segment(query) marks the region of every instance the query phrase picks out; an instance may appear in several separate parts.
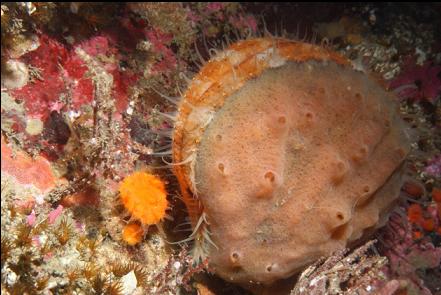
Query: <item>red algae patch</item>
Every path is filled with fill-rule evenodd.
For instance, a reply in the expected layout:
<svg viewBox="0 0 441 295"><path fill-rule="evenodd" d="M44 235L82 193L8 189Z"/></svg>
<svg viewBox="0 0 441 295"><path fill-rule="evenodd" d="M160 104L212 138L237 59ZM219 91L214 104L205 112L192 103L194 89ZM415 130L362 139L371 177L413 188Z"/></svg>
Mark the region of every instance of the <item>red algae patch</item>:
<svg viewBox="0 0 441 295"><path fill-rule="evenodd" d="M238 42L211 59L194 78L180 103L173 138L173 151L174 169L195 230L196 247L202 247L216 273L227 280L245 285L259 284L270 285L280 279L288 278L319 258L343 248L383 225L398 196L401 185L401 164L410 149L404 124L399 118L394 98L372 79L363 73L354 70L346 59L321 47L283 39L264 38ZM204 245L198 246L199 241L205 241Z"/></svg>

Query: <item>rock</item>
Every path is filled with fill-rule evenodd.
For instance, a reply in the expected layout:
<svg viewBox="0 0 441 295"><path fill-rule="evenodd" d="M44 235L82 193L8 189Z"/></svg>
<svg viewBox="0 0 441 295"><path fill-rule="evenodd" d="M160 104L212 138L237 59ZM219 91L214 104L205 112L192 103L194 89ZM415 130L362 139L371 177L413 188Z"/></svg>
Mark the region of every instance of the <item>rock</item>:
<svg viewBox="0 0 441 295"><path fill-rule="evenodd" d="M12 89L21 88L26 85L29 79L29 74L28 67L24 63L17 60L8 60L2 68L2 72L1 85L2 88Z"/></svg>
<svg viewBox="0 0 441 295"><path fill-rule="evenodd" d="M36 118L28 118L26 122L26 128L25 130L28 134L33 136L36 135L40 134L43 130L43 123L40 119Z"/></svg>
<svg viewBox="0 0 441 295"><path fill-rule="evenodd" d="M123 288L122 294L129 295L136 289L137 285L137 280L134 272L133 270L122 277L121 276L122 290Z"/></svg>

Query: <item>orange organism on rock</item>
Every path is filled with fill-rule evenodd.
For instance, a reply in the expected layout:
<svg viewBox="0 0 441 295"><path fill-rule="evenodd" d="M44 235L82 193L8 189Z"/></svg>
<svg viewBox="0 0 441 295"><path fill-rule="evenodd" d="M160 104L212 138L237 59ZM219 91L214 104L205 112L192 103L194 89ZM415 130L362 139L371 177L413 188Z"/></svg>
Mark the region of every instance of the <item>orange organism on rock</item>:
<svg viewBox="0 0 441 295"><path fill-rule="evenodd" d="M421 226L425 231L429 231L430 232L435 230L436 223L435 222L432 218L426 218L421 222Z"/></svg>
<svg viewBox="0 0 441 295"><path fill-rule="evenodd" d="M434 189L433 187L432 194L432 198L436 203L441 204L441 188L435 187Z"/></svg>
<svg viewBox="0 0 441 295"><path fill-rule="evenodd" d="M133 246L139 243L141 240L143 236L144 231L140 225L136 223L132 223L127 225L126 225L123 230L122 237L123 239L128 245Z"/></svg>
<svg viewBox="0 0 441 295"><path fill-rule="evenodd" d="M136 219L144 225L151 225L156 224L165 217L168 206L167 195L164 182L156 176L145 172L135 172L124 179L121 183L119 189L120 194L123 205L131 215L133 219Z"/></svg>
<svg viewBox="0 0 441 295"><path fill-rule="evenodd" d="M120 184L119 190L121 200L125 208L131 215L131 219L139 221L144 228L150 225L157 225L161 220L167 216L166 211L168 208L167 194L164 182L157 176L144 172L139 171L127 176ZM123 231L123 238L128 244L133 245L139 242L144 232L138 224L128 224ZM135 227L139 227L141 231L135 230Z"/></svg>
<svg viewBox="0 0 441 295"><path fill-rule="evenodd" d="M415 223L419 224L423 219L423 210L420 204L411 204L407 210L407 212L408 218L411 223Z"/></svg>

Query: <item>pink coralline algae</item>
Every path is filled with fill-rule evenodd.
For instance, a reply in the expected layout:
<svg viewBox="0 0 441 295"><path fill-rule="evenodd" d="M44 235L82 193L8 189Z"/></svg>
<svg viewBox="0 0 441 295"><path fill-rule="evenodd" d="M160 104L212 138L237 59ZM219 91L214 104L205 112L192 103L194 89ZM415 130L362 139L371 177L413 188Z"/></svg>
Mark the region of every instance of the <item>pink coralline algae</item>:
<svg viewBox="0 0 441 295"><path fill-rule="evenodd" d="M409 58L406 62L400 75L390 82L389 87L397 92L398 96L404 99L409 99L412 101L416 101L427 100L433 104L441 92L441 66L437 65L430 61L428 61L421 66L416 64L413 59Z"/></svg>
<svg viewBox="0 0 441 295"><path fill-rule="evenodd" d="M56 40L46 35L40 35L40 48L21 57L26 63L39 71L41 79L37 79L23 87L12 92L15 97L24 101L25 108L29 116L45 121L52 110L60 111L65 105L59 100L63 94L71 100L70 107L74 110L79 110L83 105L90 104L94 98L94 88L92 79L87 76L88 68L86 64L77 53L77 50L81 50L93 57L107 57L104 67L114 78L114 93L117 111L123 112L127 106L127 96L128 88L136 82L136 76L129 71L122 71L118 68L119 62L119 57L115 42L110 36L95 36L74 46L71 50Z"/></svg>
<svg viewBox="0 0 441 295"><path fill-rule="evenodd" d="M420 236L417 243L410 223L404 220L401 214L394 213L391 217L385 229L382 241L385 247L385 253L389 260L389 269L391 277L407 281L407 294L422 294L427 295L432 294L426 285L426 281L417 274L420 272L424 272L432 270L438 267L441 262L441 248L434 245L429 236Z"/></svg>
<svg viewBox="0 0 441 295"><path fill-rule="evenodd" d="M45 79L38 79L32 83L29 83L24 87L13 92L16 97L24 100L26 109L29 115L33 117L37 117L45 120L49 114L48 110L54 101L57 100L64 87L59 65L65 62L67 58L67 50L59 43L46 36L41 36L40 41L40 47L36 50L25 55L23 59L27 64L38 69L41 77Z"/></svg>
<svg viewBox="0 0 441 295"><path fill-rule="evenodd" d="M162 32L158 29L154 29L146 31L146 36L153 46L153 51L160 55L159 60L153 65L152 72L156 73L167 72L172 70L176 68L177 64L177 60L175 55L173 51L169 47L174 37L170 34L166 34Z"/></svg>
<svg viewBox="0 0 441 295"><path fill-rule="evenodd" d="M187 13L187 18L190 23L192 28L195 28L199 22L200 22L202 18L194 12L190 10Z"/></svg>
<svg viewBox="0 0 441 295"><path fill-rule="evenodd" d="M427 166L424 168L424 172L428 175L436 178L440 178L441 176L441 155L438 155L429 161Z"/></svg>
<svg viewBox="0 0 441 295"><path fill-rule="evenodd" d="M251 32L256 33L257 31L257 22L254 16L248 15L247 16L231 17L229 20L232 25L236 28L240 30L242 30L249 29Z"/></svg>
<svg viewBox="0 0 441 295"><path fill-rule="evenodd" d="M221 10L225 7L225 4L221 2L210 2L212 3L208 3L206 8L208 12L215 12Z"/></svg>

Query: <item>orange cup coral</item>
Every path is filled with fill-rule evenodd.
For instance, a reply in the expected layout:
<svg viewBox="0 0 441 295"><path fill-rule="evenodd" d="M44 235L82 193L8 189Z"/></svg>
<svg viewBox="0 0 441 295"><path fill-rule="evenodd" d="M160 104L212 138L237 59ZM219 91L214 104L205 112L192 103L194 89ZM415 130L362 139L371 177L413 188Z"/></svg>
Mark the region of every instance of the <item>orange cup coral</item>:
<svg viewBox="0 0 441 295"><path fill-rule="evenodd" d="M165 217L168 206L166 195L167 195L164 182L156 176L145 172L135 172L124 179L120 185L119 190L122 202L126 209L129 211L133 218L139 221L144 225L148 225L157 224L161 219Z"/></svg>
<svg viewBox="0 0 441 295"><path fill-rule="evenodd" d="M125 242L131 246L133 246L137 244L141 241L143 234L143 230L140 225L136 223L132 223L124 227L122 237Z"/></svg>

